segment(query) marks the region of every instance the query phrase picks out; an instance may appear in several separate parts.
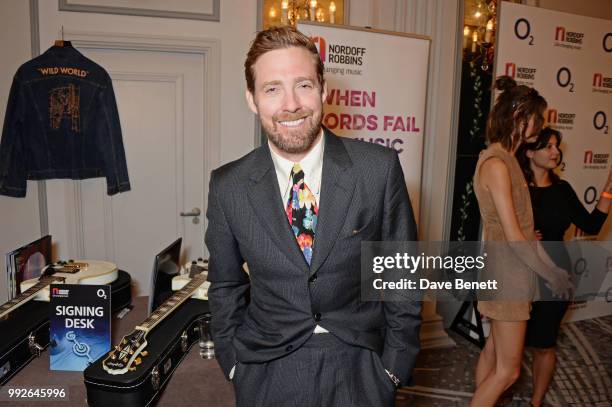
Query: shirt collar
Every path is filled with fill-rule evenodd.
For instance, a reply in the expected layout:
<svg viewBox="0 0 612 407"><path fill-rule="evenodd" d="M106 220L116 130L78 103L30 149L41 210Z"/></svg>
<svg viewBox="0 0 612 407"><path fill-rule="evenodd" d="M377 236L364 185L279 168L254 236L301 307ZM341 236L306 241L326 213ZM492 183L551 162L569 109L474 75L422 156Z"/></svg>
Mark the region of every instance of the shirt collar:
<svg viewBox="0 0 612 407"><path fill-rule="evenodd" d="M321 136L317 142L303 159L299 163L305 175L305 181L308 186L315 193L319 191L322 169L325 139L325 133L321 128ZM269 148L276 172L281 194L285 194L285 187L289 182L289 178L292 168L295 163L279 155L271 148ZM269 139L267 144L271 145Z"/></svg>

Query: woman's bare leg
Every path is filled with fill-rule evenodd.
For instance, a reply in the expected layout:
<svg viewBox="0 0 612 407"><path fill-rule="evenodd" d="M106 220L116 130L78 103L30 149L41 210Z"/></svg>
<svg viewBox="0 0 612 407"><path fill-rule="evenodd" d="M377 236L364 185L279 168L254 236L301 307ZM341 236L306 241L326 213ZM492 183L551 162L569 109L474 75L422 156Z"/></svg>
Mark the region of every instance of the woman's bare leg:
<svg viewBox="0 0 612 407"><path fill-rule="evenodd" d="M491 335L493 336L494 346L495 364L493 369L478 386L470 403L470 407L493 407L496 402L503 392L513 384L519 376L524 345L526 326L526 321L512 322L491 320Z"/></svg>

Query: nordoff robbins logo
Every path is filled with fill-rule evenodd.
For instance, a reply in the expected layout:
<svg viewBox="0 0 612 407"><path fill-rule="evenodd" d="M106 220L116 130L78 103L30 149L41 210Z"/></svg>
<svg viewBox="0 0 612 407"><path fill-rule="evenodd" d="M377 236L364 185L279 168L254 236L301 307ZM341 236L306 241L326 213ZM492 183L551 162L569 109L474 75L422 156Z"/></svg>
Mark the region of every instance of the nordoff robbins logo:
<svg viewBox="0 0 612 407"><path fill-rule="evenodd" d="M548 108L547 119L552 128L559 129L571 129L573 128L576 115L575 113L559 112L554 108Z"/></svg>
<svg viewBox="0 0 612 407"><path fill-rule="evenodd" d="M606 77L601 73L594 73L593 78L593 83L592 81L593 88L597 88L603 90L608 89L612 89L612 77Z"/></svg>
<svg viewBox="0 0 612 407"><path fill-rule="evenodd" d="M605 169L607 165L609 159L610 153L595 153L591 150L587 150L584 154L584 160L585 168L599 169L601 168Z"/></svg>
<svg viewBox="0 0 612 407"><path fill-rule="evenodd" d="M69 289L62 289L55 287L53 287L51 291L51 295L54 297L68 297L69 295Z"/></svg>
<svg viewBox="0 0 612 407"><path fill-rule="evenodd" d="M565 27L561 26L557 26L555 30L555 46L563 47L573 49L581 49L584 37L584 33L577 32L571 31L567 31Z"/></svg>
<svg viewBox="0 0 612 407"><path fill-rule="evenodd" d="M315 36L317 37L312 37L311 40L315 45L317 48L319 52L320 57L323 62L326 62L326 41L323 37Z"/></svg>
<svg viewBox="0 0 612 407"><path fill-rule="evenodd" d="M530 82L534 81L537 70L536 68L518 66L512 62L507 62L505 65L505 75L510 76L518 81L521 80L526 82Z"/></svg>

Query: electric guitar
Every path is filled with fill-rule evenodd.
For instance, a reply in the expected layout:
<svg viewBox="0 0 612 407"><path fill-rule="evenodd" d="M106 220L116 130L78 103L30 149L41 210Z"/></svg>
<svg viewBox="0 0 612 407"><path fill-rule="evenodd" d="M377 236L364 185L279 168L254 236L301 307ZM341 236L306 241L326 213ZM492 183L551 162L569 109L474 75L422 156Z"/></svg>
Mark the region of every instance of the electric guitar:
<svg viewBox="0 0 612 407"><path fill-rule="evenodd" d="M147 356L148 352L144 350L147 345L146 335L152 331L155 327L189 298L195 298L203 300L208 300L207 294L210 282L206 281L207 276L207 272L205 271L191 277L187 275L180 275L173 278L172 283L173 290L178 290L155 310L148 318L135 328L133 332L123 337L119 344L114 347L103 361L102 364L105 371L112 375L119 375L127 372L136 370L136 366L142 363L142 358Z"/></svg>
<svg viewBox="0 0 612 407"><path fill-rule="evenodd" d="M45 301L49 302L50 296L50 292L49 285L56 283L75 284L98 285L110 284L118 277L118 270L115 264L109 262L92 260L88 261L64 262L51 264L43 269L42 275L38 278L31 279L21 282L20 287L22 292L16 297L0 306L0 319L4 318L17 308L32 300Z"/></svg>

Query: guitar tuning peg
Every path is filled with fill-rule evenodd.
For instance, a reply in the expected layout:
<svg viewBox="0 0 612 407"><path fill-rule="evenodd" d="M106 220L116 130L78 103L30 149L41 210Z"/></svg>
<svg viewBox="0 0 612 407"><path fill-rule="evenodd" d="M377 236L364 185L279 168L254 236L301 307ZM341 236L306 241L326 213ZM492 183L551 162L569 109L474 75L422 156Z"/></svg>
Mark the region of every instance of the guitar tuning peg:
<svg viewBox="0 0 612 407"><path fill-rule="evenodd" d="M141 354L142 357L146 357L148 355L148 351L142 351Z"/></svg>
<svg viewBox="0 0 612 407"><path fill-rule="evenodd" d="M143 360L139 357L135 359L134 362L136 365L140 365L142 361Z"/></svg>
<svg viewBox="0 0 612 407"><path fill-rule="evenodd" d="M129 371L133 372L136 371L136 367L132 367L128 369L130 370Z"/></svg>

